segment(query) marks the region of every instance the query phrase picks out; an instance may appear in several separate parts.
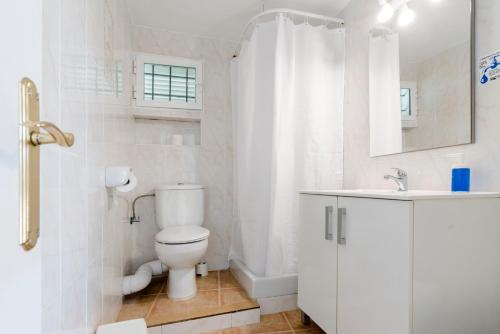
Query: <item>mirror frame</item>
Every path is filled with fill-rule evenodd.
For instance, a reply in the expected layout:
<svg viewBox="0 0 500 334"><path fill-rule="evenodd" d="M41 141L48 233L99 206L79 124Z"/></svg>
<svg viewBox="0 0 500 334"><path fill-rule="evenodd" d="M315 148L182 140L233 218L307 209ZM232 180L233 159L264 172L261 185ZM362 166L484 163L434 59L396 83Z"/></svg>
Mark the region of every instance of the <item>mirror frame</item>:
<svg viewBox="0 0 500 334"><path fill-rule="evenodd" d="M476 56L476 0L471 0L471 4L470 37L471 61L471 139L469 144L462 144L464 145L475 144L476 140L476 130L475 126L476 120L476 83L477 85L476 67L477 63Z"/></svg>

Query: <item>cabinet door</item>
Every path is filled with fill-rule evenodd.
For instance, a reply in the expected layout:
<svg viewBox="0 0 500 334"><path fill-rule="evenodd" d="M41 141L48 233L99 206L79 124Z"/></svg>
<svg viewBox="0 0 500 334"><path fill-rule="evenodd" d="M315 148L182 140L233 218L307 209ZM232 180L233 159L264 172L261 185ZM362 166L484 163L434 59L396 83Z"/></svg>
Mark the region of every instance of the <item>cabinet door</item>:
<svg viewBox="0 0 500 334"><path fill-rule="evenodd" d="M345 208L346 215L340 224L343 230L341 234L345 235L345 243L338 245L338 334L410 334L411 274L412 202L391 200L339 197L338 204L340 208Z"/></svg>
<svg viewBox="0 0 500 334"><path fill-rule="evenodd" d="M301 214L299 242L298 285L298 306L307 314L325 331L329 334L336 334L336 309L337 279L337 197L331 196L307 195L301 195Z"/></svg>
<svg viewBox="0 0 500 334"><path fill-rule="evenodd" d="M485 199L424 200L415 202L414 273L414 334L496 334L500 332L500 198L487 198Z"/></svg>

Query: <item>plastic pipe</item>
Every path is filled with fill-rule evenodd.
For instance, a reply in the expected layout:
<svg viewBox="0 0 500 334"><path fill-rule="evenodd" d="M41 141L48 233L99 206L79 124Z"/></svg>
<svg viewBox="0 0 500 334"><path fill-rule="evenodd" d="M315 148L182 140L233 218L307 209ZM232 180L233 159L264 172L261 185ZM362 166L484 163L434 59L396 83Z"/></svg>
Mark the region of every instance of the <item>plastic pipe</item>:
<svg viewBox="0 0 500 334"><path fill-rule="evenodd" d="M158 260L157 260L143 264L139 267L134 275L124 276L122 283L122 294L127 295L139 291L147 287L150 283L153 275L157 275L161 274L167 270L167 266Z"/></svg>

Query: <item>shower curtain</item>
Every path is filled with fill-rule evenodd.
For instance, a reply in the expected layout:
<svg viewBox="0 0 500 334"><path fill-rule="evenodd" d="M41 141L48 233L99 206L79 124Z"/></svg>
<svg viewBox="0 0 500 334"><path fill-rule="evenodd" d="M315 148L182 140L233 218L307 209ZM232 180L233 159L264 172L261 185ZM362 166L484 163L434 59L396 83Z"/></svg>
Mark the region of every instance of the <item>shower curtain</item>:
<svg viewBox="0 0 500 334"><path fill-rule="evenodd" d="M297 272L298 189L339 189L342 184L342 117L344 86L345 34L343 28L331 29L321 26L312 26L306 22L298 23L283 14L279 14L270 21L258 23L249 40L244 42L240 54L232 63L231 69L235 147L235 180L236 220L233 232L231 257L240 260L257 276L275 276Z"/></svg>
<svg viewBox="0 0 500 334"><path fill-rule="evenodd" d="M398 153L402 152L403 141L400 96L400 72L399 49L399 34L390 32L370 33L369 52L369 94L370 116L370 155L380 155Z"/></svg>

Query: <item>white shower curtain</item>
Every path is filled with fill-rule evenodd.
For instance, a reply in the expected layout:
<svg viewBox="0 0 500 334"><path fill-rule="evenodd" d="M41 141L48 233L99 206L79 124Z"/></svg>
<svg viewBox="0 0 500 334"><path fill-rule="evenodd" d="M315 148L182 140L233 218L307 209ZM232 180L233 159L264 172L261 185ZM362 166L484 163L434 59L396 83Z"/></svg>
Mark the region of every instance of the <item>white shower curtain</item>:
<svg viewBox="0 0 500 334"><path fill-rule="evenodd" d="M235 150L235 191L237 221L233 232L232 257L241 260L256 276L274 276L296 272L298 215L298 190L306 188L323 189L339 189L342 183L342 118L344 83L345 35L343 29L329 29L323 26L314 26L304 23L297 24L283 14L279 14L271 21L258 23L251 37L243 46L239 56L232 63L232 83Z"/></svg>
<svg viewBox="0 0 500 334"><path fill-rule="evenodd" d="M399 34L390 32L370 33L369 56L369 83L370 117L370 153L372 156L398 153L402 152L402 125L400 91Z"/></svg>

